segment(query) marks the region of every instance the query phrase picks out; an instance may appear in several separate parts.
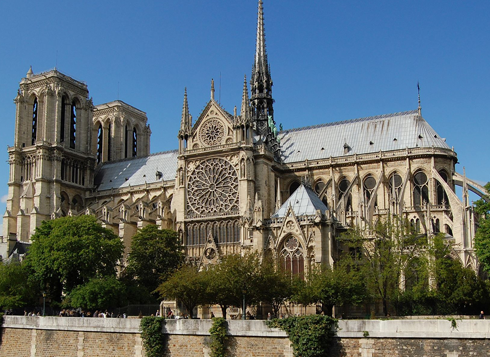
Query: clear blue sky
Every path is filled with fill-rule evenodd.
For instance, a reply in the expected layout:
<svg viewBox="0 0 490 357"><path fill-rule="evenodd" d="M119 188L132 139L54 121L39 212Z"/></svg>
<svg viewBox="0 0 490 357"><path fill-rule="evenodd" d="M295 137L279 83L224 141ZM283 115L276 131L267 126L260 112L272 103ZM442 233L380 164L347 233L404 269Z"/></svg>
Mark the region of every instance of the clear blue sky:
<svg viewBox="0 0 490 357"><path fill-rule="evenodd" d="M422 115L459 155L457 171L462 173L464 165L468 177L483 183L490 181L489 149L490 81L490 0L463 1L439 0L388 1L264 0L267 51L274 81L275 119L284 129L415 109L417 105L417 81L421 81ZM15 113L13 101L20 81L32 64L35 74L55 68L87 84L95 105L119 99L146 112L152 129L151 152L176 149L184 90L187 86L191 114L196 120L209 98L211 77L216 81L216 97L229 112L240 106L244 74L250 77L255 45L257 0L103 1L35 1L1 0L0 5L0 118L2 126L0 140L5 144L0 153L0 197L7 194L8 169L6 145L13 145ZM6 208L2 201L0 211Z"/></svg>

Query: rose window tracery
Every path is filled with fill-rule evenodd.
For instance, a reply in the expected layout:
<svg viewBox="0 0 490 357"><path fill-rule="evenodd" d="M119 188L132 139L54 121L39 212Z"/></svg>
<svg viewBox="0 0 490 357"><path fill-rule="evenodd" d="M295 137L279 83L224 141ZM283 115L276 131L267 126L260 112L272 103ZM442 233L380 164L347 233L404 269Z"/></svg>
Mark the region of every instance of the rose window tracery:
<svg viewBox="0 0 490 357"><path fill-rule="evenodd" d="M215 158L201 162L194 170L191 174L188 181L188 197L189 213L195 212L199 215L207 216L223 214L231 214L238 213L238 178L236 170L230 162L220 158Z"/></svg>
<svg viewBox="0 0 490 357"><path fill-rule="evenodd" d="M225 128L221 121L215 119L211 119L204 124L200 132L200 137L202 142L203 142L207 145L212 146L221 144L224 136L224 132Z"/></svg>

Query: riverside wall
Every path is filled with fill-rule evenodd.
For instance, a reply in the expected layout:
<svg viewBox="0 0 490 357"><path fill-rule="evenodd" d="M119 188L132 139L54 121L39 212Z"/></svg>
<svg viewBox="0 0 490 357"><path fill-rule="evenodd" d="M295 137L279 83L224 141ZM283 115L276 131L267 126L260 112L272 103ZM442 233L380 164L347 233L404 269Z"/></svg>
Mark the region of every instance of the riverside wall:
<svg viewBox="0 0 490 357"><path fill-rule="evenodd" d="M456 320L457 326L453 328L451 322L445 319L417 320L340 320L338 332L328 357L383 357L412 356L443 357L490 356L490 320ZM4 316L0 348L0 357L96 357L100 356L137 357L145 357L139 329L140 319L47 317ZM293 352L287 335L281 330L268 328L264 321L256 321L228 320L229 339L227 345L229 356L244 356L293 357ZM177 357L184 356L209 356L209 330L211 326L211 320L167 320L163 332L167 337L166 344L167 356Z"/></svg>

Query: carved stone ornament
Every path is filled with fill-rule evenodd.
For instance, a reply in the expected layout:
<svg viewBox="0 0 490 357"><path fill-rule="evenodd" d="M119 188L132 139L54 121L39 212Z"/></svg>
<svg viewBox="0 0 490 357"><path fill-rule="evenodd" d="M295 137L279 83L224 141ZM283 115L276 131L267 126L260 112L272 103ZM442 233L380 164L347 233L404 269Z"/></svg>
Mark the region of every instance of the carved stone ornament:
<svg viewBox="0 0 490 357"><path fill-rule="evenodd" d="M238 211L238 176L236 170L230 162L220 158L214 158L203 161L198 165L189 177L187 186L188 192L188 202L189 208L201 215L207 215L220 214Z"/></svg>
<svg viewBox="0 0 490 357"><path fill-rule="evenodd" d="M215 258L216 254L216 250L213 248L210 247L205 250L204 255L208 260L213 260Z"/></svg>
<svg viewBox="0 0 490 357"><path fill-rule="evenodd" d="M221 144L223 140L224 134L225 129L223 124L220 120L216 119L210 119L204 124L200 131L200 138L202 142L209 146L213 146Z"/></svg>

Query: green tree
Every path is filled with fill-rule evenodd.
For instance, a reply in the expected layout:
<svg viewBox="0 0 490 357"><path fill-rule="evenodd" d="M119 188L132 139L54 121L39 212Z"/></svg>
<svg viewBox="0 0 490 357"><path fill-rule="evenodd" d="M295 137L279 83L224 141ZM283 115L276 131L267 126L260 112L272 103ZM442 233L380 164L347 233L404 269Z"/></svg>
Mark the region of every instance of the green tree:
<svg viewBox="0 0 490 357"><path fill-rule="evenodd" d="M366 287L361 275L356 270L352 269L346 264L342 265L344 262L340 260L333 269L329 266L313 267L310 270L305 280L299 279L295 281L295 286L292 300L304 305L321 303L323 312L332 316L333 306L341 306L344 304L352 304L356 305L364 301L367 296Z"/></svg>
<svg viewBox="0 0 490 357"><path fill-rule="evenodd" d="M361 275L365 281L370 296L376 301L381 301L384 315L388 315L388 308L389 302L395 302L400 294L400 284L402 273L410 260L423 253L427 243L426 236L417 234L410 229L406 223L396 217L385 222L379 221L370 232L362 232L358 229L351 229L339 239L346 249L341 258L342 262Z"/></svg>
<svg viewBox="0 0 490 357"><path fill-rule="evenodd" d="M17 308L32 304L35 302L35 298L40 296L39 290L35 290L33 286L29 284L27 270L23 264L19 263L12 263L6 264L0 262L0 310L7 309Z"/></svg>
<svg viewBox="0 0 490 357"><path fill-rule="evenodd" d="M478 257L480 262L487 273L490 273L490 182L485 185L486 192L487 190L487 195L481 199L475 202L476 206L476 212L480 215L479 224L475 237L475 245L476 253Z"/></svg>
<svg viewBox="0 0 490 357"><path fill-rule="evenodd" d="M230 306L241 307L244 296L247 306L259 302L261 294L260 290L262 286L260 272L260 259L257 253L250 253L243 256L237 254L233 254L225 256L220 263L209 268L210 279L210 283L208 288L211 299L210 303L219 304L223 315L226 319L226 309Z"/></svg>
<svg viewBox="0 0 490 357"><path fill-rule="evenodd" d="M126 286L114 277L110 277L96 278L91 280L87 283L74 288L63 302L64 307L73 307L91 310L98 309L105 310L126 305L128 301L125 299L126 293Z"/></svg>
<svg viewBox="0 0 490 357"><path fill-rule="evenodd" d="M145 289L156 299L158 294L155 290L161 282L166 280L183 262L184 258L183 248L179 239L178 233L172 230L160 229L156 225L151 225L145 227L137 232L132 239L131 250L128 259L128 264L125 273L134 278L140 288Z"/></svg>
<svg viewBox="0 0 490 357"><path fill-rule="evenodd" d="M274 316L278 316L279 310L282 305L291 298L293 291L293 286L291 276L278 267L277 266L272 259L268 259L264 258L258 272L257 287L258 298L261 302L270 304L272 308Z"/></svg>
<svg viewBox="0 0 490 357"><path fill-rule="evenodd" d="M174 299L181 302L192 317L194 308L199 305L202 305L208 302L208 295L209 277L206 271L199 272L198 267L187 265L183 265L180 269L176 270L167 280L160 284L156 290L162 299Z"/></svg>
<svg viewBox="0 0 490 357"><path fill-rule="evenodd" d="M91 279L111 276L115 276L118 262L122 256L123 244L119 238L112 231L102 227L93 216L81 216L77 217L65 217L43 222L32 237L32 243L25 262L30 272L30 281L37 283L41 290L45 290L52 300L60 302L63 294L69 294L75 287L88 283Z"/></svg>

